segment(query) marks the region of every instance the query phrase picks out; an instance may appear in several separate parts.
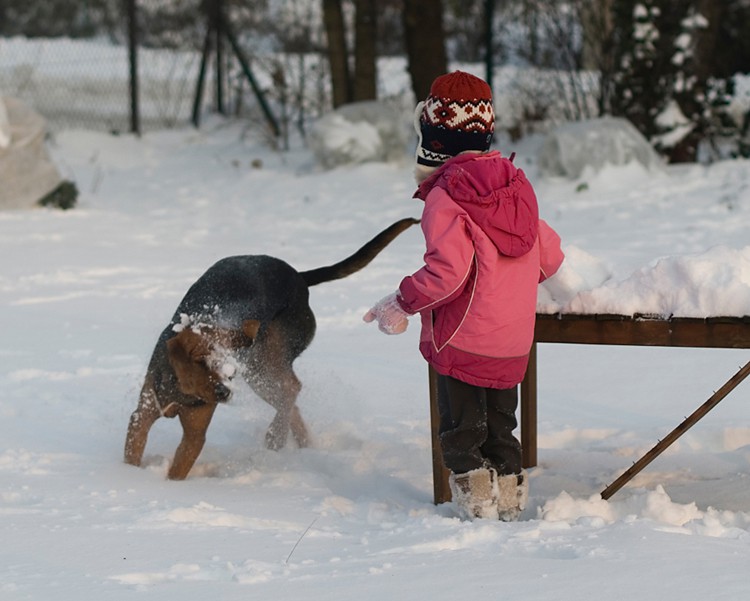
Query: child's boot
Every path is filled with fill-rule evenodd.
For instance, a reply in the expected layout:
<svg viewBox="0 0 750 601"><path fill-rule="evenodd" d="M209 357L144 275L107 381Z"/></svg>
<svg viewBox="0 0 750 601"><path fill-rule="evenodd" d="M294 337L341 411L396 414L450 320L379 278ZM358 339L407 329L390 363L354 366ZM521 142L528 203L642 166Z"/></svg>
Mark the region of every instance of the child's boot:
<svg viewBox="0 0 750 601"><path fill-rule="evenodd" d="M499 476L497 478L497 502L498 518L502 521L516 521L526 506L528 501L528 479L525 469L521 473Z"/></svg>
<svg viewBox="0 0 750 601"><path fill-rule="evenodd" d="M462 474L450 474L449 483L452 494L453 500L457 505L459 514L462 518L471 520L477 518L498 519L498 501L497 474L493 468L479 468Z"/></svg>

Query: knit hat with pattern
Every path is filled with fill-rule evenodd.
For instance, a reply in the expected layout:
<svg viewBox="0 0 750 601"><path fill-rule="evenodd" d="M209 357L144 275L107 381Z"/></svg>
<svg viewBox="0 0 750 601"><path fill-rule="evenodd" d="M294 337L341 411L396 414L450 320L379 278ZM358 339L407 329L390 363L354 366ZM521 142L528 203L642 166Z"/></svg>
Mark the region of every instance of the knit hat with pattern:
<svg viewBox="0 0 750 601"><path fill-rule="evenodd" d="M485 80L459 70L436 78L432 84L428 98L417 106L419 142L417 149L417 163L429 167L435 167L466 150L488 151L494 131L494 115L491 90Z"/></svg>

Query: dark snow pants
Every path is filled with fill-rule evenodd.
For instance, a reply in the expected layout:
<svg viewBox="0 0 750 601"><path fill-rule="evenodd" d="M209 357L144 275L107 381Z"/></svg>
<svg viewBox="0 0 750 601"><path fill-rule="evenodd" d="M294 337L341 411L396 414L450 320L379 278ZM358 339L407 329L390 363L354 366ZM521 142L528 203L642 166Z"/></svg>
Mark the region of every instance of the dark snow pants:
<svg viewBox="0 0 750 601"><path fill-rule="evenodd" d="M516 474L521 473L521 444L512 432L517 428L516 412L518 401L517 387L503 390L473 386L448 376L438 375L438 405L440 417L439 434L444 464L453 473L464 473L481 467L494 468L499 475Z"/></svg>

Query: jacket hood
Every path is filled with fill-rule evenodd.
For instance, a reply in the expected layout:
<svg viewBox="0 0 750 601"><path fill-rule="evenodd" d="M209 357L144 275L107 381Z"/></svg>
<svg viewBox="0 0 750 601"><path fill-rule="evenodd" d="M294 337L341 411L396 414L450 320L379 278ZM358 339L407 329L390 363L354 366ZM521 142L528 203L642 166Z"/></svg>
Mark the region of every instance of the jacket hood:
<svg viewBox="0 0 750 601"><path fill-rule="evenodd" d="M424 201L435 186L444 189L448 194L490 238L501 254L512 257L525 255L534 246L538 231L538 205L533 189L522 170L518 169L497 151L479 154L472 153L461 154L447 161L420 185L414 196Z"/></svg>

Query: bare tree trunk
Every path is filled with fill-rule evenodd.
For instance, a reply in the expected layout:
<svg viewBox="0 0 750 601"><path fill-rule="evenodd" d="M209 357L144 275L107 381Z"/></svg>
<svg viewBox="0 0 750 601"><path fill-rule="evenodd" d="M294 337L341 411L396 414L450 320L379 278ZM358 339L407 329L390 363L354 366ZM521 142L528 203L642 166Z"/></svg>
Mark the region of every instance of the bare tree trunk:
<svg viewBox="0 0 750 601"><path fill-rule="evenodd" d="M719 42L720 25L727 12L727 3L713 0L697 0L696 11L709 22L706 27L695 32L695 43L692 68L690 74L694 79L693 89L689 95L678 98L678 103L683 113L694 125L693 130L671 149L669 159L671 163L686 162L695 162L700 141L710 134L706 114L710 108L707 104L708 89L711 76L715 74L714 55Z"/></svg>
<svg viewBox="0 0 750 601"><path fill-rule="evenodd" d="M719 37L721 23L726 17L728 6L728 2L717 2L713 0L698 0L697 5L698 13L708 21L707 27L699 32L696 37L695 62L695 69L697 78L704 81L716 74L714 60L715 52L720 43Z"/></svg>
<svg viewBox="0 0 750 601"><path fill-rule="evenodd" d="M524 0L523 5L523 12L524 24L528 30L529 34L529 55L527 58L533 65L538 66L540 62L538 18L536 3L532 0Z"/></svg>
<svg viewBox="0 0 750 601"><path fill-rule="evenodd" d="M377 17L375 0L356 0L355 35L355 69L353 101L377 99L376 78L376 55Z"/></svg>
<svg viewBox="0 0 750 601"><path fill-rule="evenodd" d="M610 95L612 94L611 83L615 70L613 46L614 24L614 15L612 10L613 0L578 0L578 10L583 30L582 65L584 69L597 72L600 76L600 83L598 103L599 113L605 114L610 112Z"/></svg>
<svg viewBox="0 0 750 601"><path fill-rule="evenodd" d="M443 5L442 0L404 0L403 14L408 66L412 82L412 88L418 101L427 97L431 84L435 77L444 74L447 70L447 63L443 25Z"/></svg>
<svg viewBox="0 0 750 601"><path fill-rule="evenodd" d="M611 61L611 55L604 55L603 52L607 46L609 38L613 35L614 23L612 9L613 0L577 0L578 10L583 31L582 46L582 65L584 69L593 70L600 70L604 62Z"/></svg>
<svg viewBox="0 0 750 601"><path fill-rule="evenodd" d="M494 31L493 27L496 4L496 0L485 0L484 5L484 13L485 29L484 33L485 41L485 78L490 88L493 89L494 59Z"/></svg>
<svg viewBox="0 0 750 601"><path fill-rule="evenodd" d="M341 0L322 0L323 16L327 39L328 58L331 73L332 99L334 108L350 102L352 98L352 92L351 77L348 62L348 53L346 41L346 33Z"/></svg>

